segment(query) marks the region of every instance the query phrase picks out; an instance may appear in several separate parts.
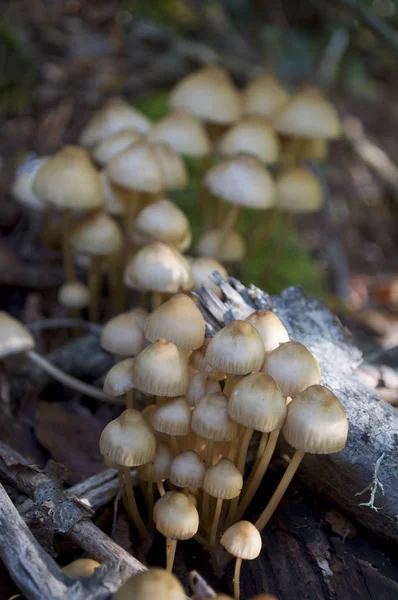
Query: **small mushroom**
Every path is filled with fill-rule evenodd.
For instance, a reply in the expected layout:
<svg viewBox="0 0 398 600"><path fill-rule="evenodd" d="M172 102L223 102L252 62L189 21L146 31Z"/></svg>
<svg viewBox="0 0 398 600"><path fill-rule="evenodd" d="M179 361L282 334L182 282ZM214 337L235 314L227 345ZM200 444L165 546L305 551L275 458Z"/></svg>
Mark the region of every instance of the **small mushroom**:
<svg viewBox="0 0 398 600"><path fill-rule="evenodd" d="M265 353L271 352L281 344L289 341L289 335L285 327L276 314L268 310L258 310L249 315L245 320L253 325L261 336L264 344Z"/></svg>
<svg viewBox="0 0 398 600"><path fill-rule="evenodd" d="M126 408L134 408L134 382L132 374L135 360L132 358L128 358L113 366L108 372L104 381L104 392L112 396L120 396L126 394Z"/></svg>
<svg viewBox="0 0 398 600"><path fill-rule="evenodd" d="M188 156L201 157L207 155L211 152L211 142L204 126L201 121L190 112L183 108L174 110L154 125L148 136L149 141L166 143L172 147L176 152L184 156Z"/></svg>
<svg viewBox="0 0 398 600"><path fill-rule="evenodd" d="M242 94L243 104L243 111L245 115L254 116L261 116L267 119L271 119L277 110L287 103L290 96L276 77L271 74L260 73L248 82Z"/></svg>
<svg viewBox="0 0 398 600"><path fill-rule="evenodd" d="M319 365L316 359L313 355L303 344L293 341L289 341L281 344L271 352L266 355L262 371L270 375L276 381L285 397L293 397L307 388L312 385L321 383L321 374Z"/></svg>
<svg viewBox="0 0 398 600"><path fill-rule="evenodd" d="M215 379L211 378L208 373L204 372L198 372L190 377L189 386L186 395L187 400L190 407L194 408L197 403L205 396L209 394L214 393L221 392L221 388L219 382Z"/></svg>
<svg viewBox="0 0 398 600"><path fill-rule="evenodd" d="M70 310L73 314L77 313L88 306L89 302L89 290L87 286L81 282L76 280L77 281L67 281L58 289L58 301L60 305Z"/></svg>
<svg viewBox="0 0 398 600"><path fill-rule="evenodd" d="M103 139L96 144L92 151L92 155L97 164L105 168L115 156L126 149L131 145L141 140L141 135L137 130L127 129L123 129Z"/></svg>
<svg viewBox="0 0 398 600"><path fill-rule="evenodd" d="M163 433L170 437L170 442L176 455L179 451L178 443L176 437L188 435L190 431L191 419L191 411L185 397L181 396L167 399L164 403L158 406L151 418L151 424L156 431Z"/></svg>
<svg viewBox="0 0 398 600"><path fill-rule="evenodd" d="M112 600L186 600L186 595L184 590L177 578L163 569L156 568L152 568L145 571L140 572L127 580L112 596Z"/></svg>
<svg viewBox="0 0 398 600"><path fill-rule="evenodd" d="M227 280L228 274L225 268L215 259L206 257L200 257L195 259L190 260L190 265L193 277L193 288L195 291L199 291L202 285L206 285L208 289L214 293L219 297L221 297L221 291L219 286L214 282L212 277L214 272L218 272L223 279Z"/></svg>
<svg viewBox="0 0 398 600"><path fill-rule="evenodd" d="M184 489L185 493L188 495L190 489L195 490L202 487L206 470L202 460L194 450L187 450L175 456L171 464L169 478L171 482L176 486Z"/></svg>
<svg viewBox="0 0 398 600"><path fill-rule="evenodd" d="M221 229L211 229L211 230L204 232L199 239L196 249L196 254L211 258L215 256L219 249L221 236L224 236L224 240L222 248L219 252L218 260L224 263L239 263L245 258L247 249L244 238L237 231L230 231L225 237Z"/></svg>
<svg viewBox="0 0 398 600"><path fill-rule="evenodd" d="M218 142L217 147L218 153L222 156L234 156L242 153L253 156L260 160L264 165L271 165L277 162L279 157L280 147L278 137L270 124L265 119L258 117L245 117L230 127L224 134Z"/></svg>
<svg viewBox="0 0 398 600"><path fill-rule="evenodd" d="M141 480L147 482L148 486L148 502L149 506L148 510L148 514L152 515L154 501L153 488L153 484L156 483L160 496L164 495L165 491L163 483L169 476L171 463L173 459L173 455L171 450L167 443L160 441L157 445L154 459L144 465L137 467L138 474Z"/></svg>
<svg viewBox="0 0 398 600"><path fill-rule="evenodd" d="M69 577L76 578L87 578L91 576L98 567L102 567L100 563L92 559L86 558L81 558L71 562L62 568L63 573Z"/></svg>
<svg viewBox="0 0 398 600"><path fill-rule="evenodd" d="M240 594L240 575L242 560L252 560L258 557L261 551L262 543L260 533L253 524L247 521L242 521L233 525L226 530L221 538L220 543L232 556L236 557L234 576L234 594L235 600L239 600Z"/></svg>

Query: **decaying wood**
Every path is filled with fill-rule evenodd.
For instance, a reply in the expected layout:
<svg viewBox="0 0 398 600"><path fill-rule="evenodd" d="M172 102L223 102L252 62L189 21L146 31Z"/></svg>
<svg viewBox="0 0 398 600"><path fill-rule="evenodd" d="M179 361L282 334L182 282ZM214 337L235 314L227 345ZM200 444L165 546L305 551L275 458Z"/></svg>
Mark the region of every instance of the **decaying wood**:
<svg viewBox="0 0 398 600"><path fill-rule="evenodd" d="M314 489L328 497L367 528L390 539L398 541L398 412L366 386L354 372L361 362L361 352L353 345L338 319L329 312L320 300L305 297L300 287L291 287L272 297L254 287L246 288L231 277L229 283L220 281L220 286L224 294L224 302L206 289L202 289L198 295L200 307L207 321L208 336L212 334L224 324L234 319L244 318L255 309L271 307L286 326L292 339L301 342L311 350L319 361L322 372L322 383L333 390L344 405L350 425L348 443L342 452L330 455L306 455L299 472ZM374 487L374 503L371 502Z"/></svg>
<svg viewBox="0 0 398 600"><path fill-rule="evenodd" d="M64 276L63 269L59 267L51 266L47 264L43 266L20 264L15 264L0 267L0 286L16 287L34 290L42 290L50 288L55 288L61 285L64 280Z"/></svg>

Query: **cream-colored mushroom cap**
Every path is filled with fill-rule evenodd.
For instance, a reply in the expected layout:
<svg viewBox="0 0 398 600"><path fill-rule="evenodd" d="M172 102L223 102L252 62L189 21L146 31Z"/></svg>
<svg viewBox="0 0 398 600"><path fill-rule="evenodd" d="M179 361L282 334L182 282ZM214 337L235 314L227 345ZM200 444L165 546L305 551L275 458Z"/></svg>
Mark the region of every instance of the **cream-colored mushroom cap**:
<svg viewBox="0 0 398 600"><path fill-rule="evenodd" d="M274 180L267 169L261 164L259 160L252 156L242 154L238 156L227 159L210 169L207 173L204 180L205 184L212 194L230 203L250 208L265 209L270 208L275 205L276 197L276 192Z"/></svg>
<svg viewBox="0 0 398 600"><path fill-rule="evenodd" d="M232 156L242 153L254 156L266 165L274 164L278 160L280 151L280 146L278 137L271 125L261 117L245 117L229 128L218 142L217 147L218 153L222 156Z"/></svg>
<svg viewBox="0 0 398 600"><path fill-rule="evenodd" d="M62 568L63 573L68 576L74 578L83 578L90 577L94 572L96 568L101 567L100 563L92 559L86 558L80 558L68 564Z"/></svg>
<svg viewBox="0 0 398 600"><path fill-rule="evenodd" d="M155 504L153 512L153 517L157 530L166 537L179 540L184 540L192 538L197 532L199 524L199 516L196 508L184 493L172 491L163 495Z"/></svg>
<svg viewBox="0 0 398 600"><path fill-rule="evenodd" d="M203 344L205 333L205 322L202 314L190 297L184 294L177 294L152 312L147 321L145 332L145 336L149 341L153 342L161 338L167 339L177 344L180 348L190 350L198 348Z"/></svg>
<svg viewBox="0 0 398 600"><path fill-rule="evenodd" d="M137 471L141 480L152 482L163 481L169 478L170 470L170 466L173 459L173 455L171 450L167 443L161 441L158 442L154 459L142 466L138 467Z"/></svg>
<svg viewBox="0 0 398 600"><path fill-rule="evenodd" d="M109 370L105 378L103 388L104 392L112 396L121 396L134 387L134 383L132 374L134 362L135 362L133 358L128 358L119 362Z"/></svg>
<svg viewBox="0 0 398 600"><path fill-rule="evenodd" d="M106 323L101 332L100 342L102 347L109 352L121 356L134 356L138 354L144 349L145 341L142 324L137 316L135 310L122 313L111 319Z"/></svg>
<svg viewBox="0 0 398 600"><path fill-rule="evenodd" d="M34 348L35 347L35 343L34 339L30 333L20 322L4 311L0 311L0 359L10 355L25 352Z"/></svg>
<svg viewBox="0 0 398 600"><path fill-rule="evenodd" d="M74 310L80 310L88 306L89 302L89 290L87 286L81 282L77 281L67 281L58 289L58 302L67 309Z"/></svg>
<svg viewBox="0 0 398 600"><path fill-rule="evenodd" d="M107 168L110 179L115 183L123 187L146 193L160 193L164 185L160 166L153 148L149 143L142 141L131 145L121 152L116 155L108 164Z"/></svg>
<svg viewBox="0 0 398 600"><path fill-rule="evenodd" d="M256 115L271 119L275 112L289 100L290 96L278 80L273 75L267 74L257 74L247 85L242 94L243 100L243 109L245 115L255 116Z"/></svg>
<svg viewBox="0 0 398 600"><path fill-rule="evenodd" d="M103 456L120 465L127 466L136 466L144 464L153 459L155 455L156 445L156 439L153 431L139 412L133 409L127 409L116 419L112 421L104 428L99 441L100 451Z"/></svg>
<svg viewBox="0 0 398 600"><path fill-rule="evenodd" d="M228 405L228 410L229 416L242 426L264 432L270 432L281 428L284 422L286 415L286 401L280 389L273 378L263 373L255 373L248 375L235 385L230 395Z"/></svg>
<svg viewBox="0 0 398 600"><path fill-rule="evenodd" d="M254 312L245 319L254 326L263 340L265 352L269 352L275 349L282 343L289 341L289 336L287 331L283 324L276 314L271 311L265 310L259 310Z"/></svg>
<svg viewBox="0 0 398 600"><path fill-rule="evenodd" d="M138 131L128 130L122 130L100 141L94 148L92 152L92 155L96 162L101 166L106 166L116 155L124 150L129 146L137 142L142 138Z"/></svg>
<svg viewBox="0 0 398 600"><path fill-rule="evenodd" d="M206 361L205 356L208 346L210 342L210 338L206 338L200 348L192 353L189 359L190 365L197 371L205 373L210 379L214 379L218 381L225 379L226 373L222 371L215 369Z"/></svg>
<svg viewBox="0 0 398 600"><path fill-rule="evenodd" d="M47 159L47 157L33 159L29 158L22 164L19 167L16 173L11 189L12 196L22 205L35 211L43 211L45 207L43 203L37 195L33 192L32 187L33 182L40 167L44 164Z"/></svg>
<svg viewBox="0 0 398 600"><path fill-rule="evenodd" d="M178 153L182 155L200 157L211 153L211 142L203 125L200 120L188 111L182 108L174 111L156 123L150 132L148 138L152 142L161 142L166 143L174 149Z"/></svg>
<svg viewBox="0 0 398 600"><path fill-rule="evenodd" d="M189 382L189 386L186 395L187 400L190 407L194 407L200 399L209 394L221 392L221 387L217 380L209 378L209 374L204 372L198 372L191 376Z"/></svg>
<svg viewBox="0 0 398 600"><path fill-rule="evenodd" d="M327 454L341 451L346 444L348 432L348 422L345 410L336 396L328 389L321 385L312 385L295 397L289 405L287 411L287 417L282 430L287 442L296 449L306 453L321 454Z"/></svg>
<svg viewBox="0 0 398 600"><path fill-rule="evenodd" d="M213 393L202 398L193 409L191 426L197 435L205 439L216 441L230 441L235 438L238 433L238 424L231 420L228 414L228 398L222 393Z"/></svg>
<svg viewBox="0 0 398 600"><path fill-rule="evenodd" d="M183 253L187 251L191 245L192 241L192 233L190 227L189 228L185 234L179 241L175 242L175 244L174 245L179 252Z"/></svg>
<svg viewBox="0 0 398 600"><path fill-rule="evenodd" d="M222 252L220 258L223 262L239 262L243 260L246 254L246 244L242 235L235 231L231 231L228 235L222 247ZM200 256L212 257L216 255L218 250L222 233L220 229L213 229L202 234L196 247L196 253Z"/></svg>
<svg viewBox="0 0 398 600"><path fill-rule="evenodd" d="M279 174L276 179L277 199L276 203L278 208L293 213L305 213L318 211L321 207L322 203L322 188L320 182L310 170L304 167L299 166L290 169Z"/></svg>
<svg viewBox="0 0 398 600"><path fill-rule="evenodd" d="M247 521L240 521L227 529L222 536L220 542L221 544L232 556L246 560L252 560L258 557L261 551L262 543L260 533L253 524Z"/></svg>
<svg viewBox="0 0 398 600"><path fill-rule="evenodd" d="M107 256L115 254L121 250L123 243L123 239L122 232L118 224L104 212L97 211L86 216L79 220L72 230L70 238L70 244L75 252L95 256Z"/></svg>
<svg viewBox="0 0 398 600"><path fill-rule="evenodd" d="M227 373L238 375L243 375L255 371L261 370L265 356L264 345L261 337L255 328L249 323L245 321L237 320L230 323L225 327L216 333L209 343L205 356L206 361L214 368L225 371Z"/></svg>
<svg viewBox="0 0 398 600"><path fill-rule="evenodd" d="M190 261L190 265L193 277L193 289L199 291L202 285L206 285L209 289L219 297L221 297L221 291L219 287L215 282L212 276L215 271L219 273L223 279L227 280L228 274L226 270L220 262L213 258L204 257L200 257Z"/></svg>
<svg viewBox="0 0 398 600"><path fill-rule="evenodd" d="M198 70L188 75L178 82L175 87L171 90L170 97L170 103L173 108L185 108L202 120L222 124L227 124L236 121L241 116L242 110L242 105L241 96L229 75L224 69L216 66L209 66Z"/></svg>
<svg viewBox="0 0 398 600"><path fill-rule="evenodd" d="M306 138L314 138L334 139L340 137L341 133L341 123L337 112L333 105L325 98L319 89L313 86L307 86L292 97L278 112L273 120L274 127L279 133Z"/></svg>
<svg viewBox="0 0 398 600"><path fill-rule="evenodd" d="M174 247L159 242L155 242L140 249L128 263L124 273L124 281L127 286L144 291L158 291L164 293L175 293L191 289L193 283L191 269L185 257L178 252Z"/></svg>
<svg viewBox="0 0 398 600"><path fill-rule="evenodd" d="M174 245L182 240L191 227L185 213L171 201L165 198L162 198L148 205L139 212L135 224L136 231L140 234L146 236L149 242L158 241Z"/></svg>
<svg viewBox="0 0 398 600"><path fill-rule="evenodd" d="M187 389L189 381L188 372L188 364L186 356L173 342L169 342L164 339L160 339L143 350L137 357L134 370L135 387L145 393L157 396L167 396L174 397L184 395Z"/></svg>
<svg viewBox="0 0 398 600"><path fill-rule="evenodd" d="M190 432L191 416L191 411L185 397L181 396L167 399L164 403L158 406L151 419L151 423L155 430L168 435L177 436L186 435Z"/></svg>
<svg viewBox="0 0 398 600"><path fill-rule="evenodd" d="M152 568L145 571L140 572L127 580L118 591L113 594L112 600L186 600L186 595L184 590L177 578L170 573L162 569Z"/></svg>
<svg viewBox="0 0 398 600"><path fill-rule="evenodd" d="M238 496L242 490L243 484L243 480L242 475L239 470L232 461L227 458L221 458L218 462L207 470L204 478L203 487L204 491L211 495L213 497L225 500L229 500Z"/></svg>
<svg viewBox="0 0 398 600"><path fill-rule="evenodd" d="M95 113L83 129L79 138L79 143L87 147L91 147L103 140L123 130L131 130L143 133L148 132L151 126L150 121L141 113L121 98L112 98L103 104L101 108Z"/></svg>
<svg viewBox="0 0 398 600"><path fill-rule="evenodd" d="M194 450L187 450L174 457L170 467L170 473L169 478L171 482L178 487L185 487L195 489L202 487L204 477L206 470L202 460Z"/></svg>
<svg viewBox="0 0 398 600"><path fill-rule="evenodd" d="M270 375L274 379L281 389L283 395L293 397L307 388L312 385L319 384L321 379L321 374L319 365L316 359L310 351L302 344L298 342L290 341L280 345L270 353L266 355L262 371Z"/></svg>
<svg viewBox="0 0 398 600"><path fill-rule="evenodd" d="M104 201L104 209L109 215L120 216L125 214L126 206L127 202L139 202L139 208L137 205L137 213L141 205L140 197L138 197L129 190L117 185L110 180L107 170L103 169L100 173L100 179Z"/></svg>
<svg viewBox="0 0 398 600"><path fill-rule="evenodd" d="M42 202L50 204L59 209L67 208L84 211L95 210L103 205L103 198L99 176L91 161L87 151L75 146L70 145L64 147L45 161L40 167L33 181L32 191Z"/></svg>
<svg viewBox="0 0 398 600"><path fill-rule="evenodd" d="M180 190L186 188L188 181L188 176L185 165L183 160L170 145L158 142L151 145L159 165L161 175L163 183L163 188L166 190Z"/></svg>

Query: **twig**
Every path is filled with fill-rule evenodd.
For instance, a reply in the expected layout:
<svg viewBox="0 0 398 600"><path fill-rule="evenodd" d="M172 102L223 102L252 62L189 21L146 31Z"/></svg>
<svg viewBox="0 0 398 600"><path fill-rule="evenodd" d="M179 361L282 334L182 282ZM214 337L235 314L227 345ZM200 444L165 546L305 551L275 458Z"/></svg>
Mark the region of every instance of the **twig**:
<svg viewBox="0 0 398 600"><path fill-rule="evenodd" d="M376 462L374 471L373 480L368 486L361 491L355 494L356 496L360 496L369 491L371 492L370 497L368 502L364 503L360 503L359 506L369 507L377 512L383 507L376 507L374 503L376 494L379 489L384 497L384 487L381 481L379 480L378 475L381 463L385 455L384 451Z"/></svg>
<svg viewBox="0 0 398 600"><path fill-rule="evenodd" d="M203 600L209 598L215 597L216 595L215 591L210 587L200 574L196 571L191 571L188 575L189 584L193 592L193 600Z"/></svg>
<svg viewBox="0 0 398 600"><path fill-rule="evenodd" d="M124 487L124 483L119 486L117 493L114 499L113 516L112 522L111 537L113 539L115 535L116 527L117 523L118 507L120 499L123 493Z"/></svg>

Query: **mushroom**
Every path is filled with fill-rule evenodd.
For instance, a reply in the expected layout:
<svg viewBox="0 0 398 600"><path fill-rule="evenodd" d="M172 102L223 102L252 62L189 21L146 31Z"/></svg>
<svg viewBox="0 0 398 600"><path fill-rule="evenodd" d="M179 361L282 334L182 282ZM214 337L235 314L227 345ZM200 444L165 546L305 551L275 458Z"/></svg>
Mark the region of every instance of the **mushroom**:
<svg viewBox="0 0 398 600"><path fill-rule="evenodd" d="M157 241L176 246L180 245L190 231L190 224L184 212L171 201L165 198L161 198L143 208L137 216L135 224L135 233L140 235L149 243Z"/></svg>
<svg viewBox="0 0 398 600"><path fill-rule="evenodd" d="M171 574L162 569L156 568L150 568L150 569L140 572L127 580L112 596L112 600L186 600L186 594L178 579Z"/></svg>
<svg viewBox="0 0 398 600"><path fill-rule="evenodd" d="M184 162L180 156L175 151L172 147L167 144L158 142L151 145L159 165L161 175L163 182L164 189L170 191L183 189L187 186L188 180L188 176Z"/></svg>
<svg viewBox="0 0 398 600"><path fill-rule="evenodd" d="M199 372L203 372L212 380L220 381L226 378L226 372L215 369L206 361L205 356L208 346L212 338L205 338L205 339L202 345L199 349L193 351L189 359L189 363L192 368Z"/></svg>
<svg viewBox="0 0 398 600"><path fill-rule="evenodd" d="M144 331L148 315L145 309L141 308L137 308L130 311L119 314L108 321L102 329L101 334L100 341L102 348L114 355L124 357L137 355L144 349L145 343Z"/></svg>
<svg viewBox="0 0 398 600"><path fill-rule="evenodd" d="M215 379L211 378L208 373L202 372L198 372L191 376L189 382L189 386L187 391L186 396L188 403L191 408L195 407L199 400L208 394L221 392L221 388L219 382Z"/></svg>
<svg viewBox="0 0 398 600"><path fill-rule="evenodd" d="M276 77L270 74L260 73L249 81L242 93L243 107L243 111L245 115L254 116L261 116L267 119L271 119L277 110L287 103L290 97L288 93Z"/></svg>
<svg viewBox="0 0 398 600"><path fill-rule="evenodd" d="M192 450L187 450L174 457L171 464L169 478L171 482L177 487L184 488L184 492L188 495L190 489L195 490L202 487L206 469L201 459L196 451Z"/></svg>
<svg viewBox="0 0 398 600"><path fill-rule="evenodd" d="M135 360L131 358L127 358L113 366L108 372L104 381L104 392L112 396L121 396L126 394L126 408L134 408L134 382L132 374Z"/></svg>
<svg viewBox="0 0 398 600"><path fill-rule="evenodd" d="M138 467L137 470L139 476L141 480L147 482L148 486L147 493L149 507L147 512L152 516L154 501L153 488L153 484L156 483L160 496L164 495L165 491L163 481L169 477L171 463L173 459L173 455L170 448L166 442L160 441L157 445L154 459L144 465Z"/></svg>
<svg viewBox="0 0 398 600"><path fill-rule="evenodd" d="M87 578L91 576L98 567L102 567L100 563L92 559L86 558L81 558L73 561L62 568L63 573L69 577L76 578Z"/></svg>
<svg viewBox="0 0 398 600"><path fill-rule="evenodd" d="M296 166L281 172L276 178L276 182L277 198L276 205L278 209L294 214L311 213L320 210L322 203L322 190L320 182L310 170L301 166Z"/></svg>
<svg viewBox="0 0 398 600"><path fill-rule="evenodd" d="M115 156L126 149L131 145L141 140L141 135L138 131L126 129L117 132L99 141L93 148L92 155L97 164L105 168Z"/></svg>
<svg viewBox="0 0 398 600"><path fill-rule="evenodd" d="M266 354L272 351L281 344L289 341L289 335L285 327L276 314L268 310L259 310L250 314L245 320L253 325L260 335L263 341L265 352Z"/></svg>
<svg viewBox="0 0 398 600"><path fill-rule="evenodd" d="M243 237L237 231L230 231L228 235L225 237L221 229L213 229L203 233L199 239L196 248L196 255L212 258L219 252L219 261L226 263L239 263L246 257L246 244ZM222 246L222 250L219 250L220 240L224 236L224 240Z"/></svg>
<svg viewBox="0 0 398 600"><path fill-rule="evenodd" d="M200 157L207 155L211 152L211 142L205 128L200 120L187 110L183 108L175 110L156 123L153 127L148 136L149 142L161 142L166 143L174 149L178 153L185 156Z"/></svg>
<svg viewBox="0 0 398 600"><path fill-rule="evenodd" d="M89 290L87 286L81 282L76 280L77 281L67 281L59 288L57 297L59 304L69 310L78 317L80 311L88 306L89 302Z"/></svg>
<svg viewBox="0 0 398 600"><path fill-rule="evenodd" d="M278 137L270 124L262 117L245 117L233 125L226 131L218 142L217 146L217 150L220 155L227 157L237 155L242 153L253 156L260 160L264 165L271 165L277 162L279 157L280 147Z"/></svg>
<svg viewBox="0 0 398 600"><path fill-rule="evenodd" d="M179 449L176 437L188 435L190 431L191 419L191 411L185 397L181 396L167 399L162 405L158 405L151 418L151 424L156 431L166 434L169 438L174 452L178 455Z"/></svg>
<svg viewBox="0 0 398 600"><path fill-rule="evenodd" d="M266 355L262 371L270 375L276 381L285 397L293 397L307 388L312 385L321 383L321 374L319 365L316 359L313 355L303 344L294 341L290 341L281 344L271 352Z"/></svg>
<svg viewBox="0 0 398 600"><path fill-rule="evenodd" d="M225 268L216 260L212 258L202 257L190 260L190 265L193 277L193 288L195 291L199 291L202 285L206 285L208 289L214 293L219 297L221 297L221 292L220 288L213 280L212 276L214 272L218 272L223 279L227 281L228 274Z"/></svg>

